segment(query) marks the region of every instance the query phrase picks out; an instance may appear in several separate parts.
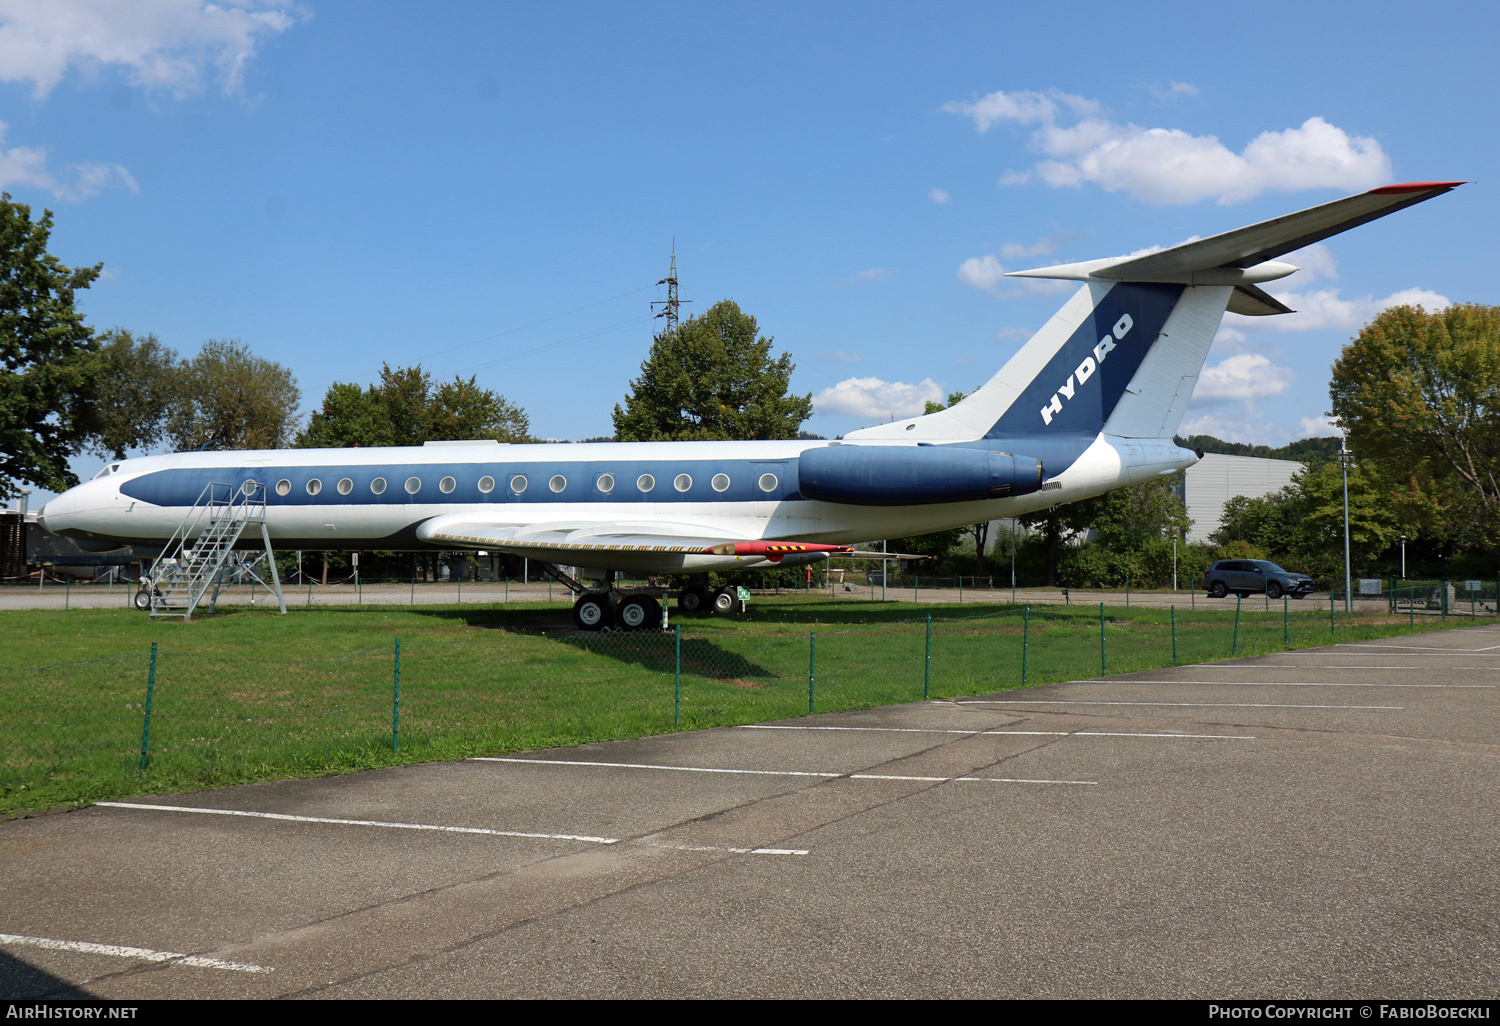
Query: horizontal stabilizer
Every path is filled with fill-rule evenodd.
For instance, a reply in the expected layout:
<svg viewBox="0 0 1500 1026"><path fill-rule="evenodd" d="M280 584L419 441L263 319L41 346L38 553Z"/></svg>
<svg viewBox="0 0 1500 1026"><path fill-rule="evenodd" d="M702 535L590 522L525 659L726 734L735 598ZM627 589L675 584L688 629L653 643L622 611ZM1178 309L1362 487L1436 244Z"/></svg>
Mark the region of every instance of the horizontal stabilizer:
<svg viewBox="0 0 1500 1026"><path fill-rule="evenodd" d="M1454 189L1464 182L1424 182L1386 186L1235 230L1133 258L1105 259L1009 273L1013 276L1110 281L1169 282L1198 285L1221 284L1239 288L1286 275L1296 268L1270 260ZM1243 293L1245 305L1260 297L1249 291Z"/></svg>

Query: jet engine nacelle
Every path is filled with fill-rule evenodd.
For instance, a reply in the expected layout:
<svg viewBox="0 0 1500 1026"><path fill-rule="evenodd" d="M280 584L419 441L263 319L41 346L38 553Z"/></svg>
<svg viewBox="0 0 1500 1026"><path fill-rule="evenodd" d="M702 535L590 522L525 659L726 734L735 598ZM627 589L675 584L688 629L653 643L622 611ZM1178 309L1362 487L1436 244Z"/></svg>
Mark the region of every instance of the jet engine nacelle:
<svg viewBox="0 0 1500 1026"><path fill-rule="evenodd" d="M907 446L850 445L845 444L804 451L800 456L798 474L800 494L809 499L864 506L893 506L994 499L1027 494L1039 490L1043 480L1042 461L1005 452L959 447L921 445Z"/></svg>

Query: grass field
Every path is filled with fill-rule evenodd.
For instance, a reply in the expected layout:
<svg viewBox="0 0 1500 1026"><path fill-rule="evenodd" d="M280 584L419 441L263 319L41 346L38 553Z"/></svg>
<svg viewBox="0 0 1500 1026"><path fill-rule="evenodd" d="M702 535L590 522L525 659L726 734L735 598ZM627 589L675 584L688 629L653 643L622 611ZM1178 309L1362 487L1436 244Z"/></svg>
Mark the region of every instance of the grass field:
<svg viewBox="0 0 1500 1026"><path fill-rule="evenodd" d="M128 610L0 613L4 641L0 672L0 813L39 810L103 799L630 737L830 711L985 692L1072 679L1440 628L1438 620L1412 625L1391 616L1339 617L1334 632L1327 612L1203 611L1087 606L992 607L879 604L790 595L755 603L743 618L681 617L676 632L583 634L572 629L568 606L312 608L282 616L257 610L228 611L186 624L156 623ZM151 703L146 768L140 768L149 679Z"/></svg>

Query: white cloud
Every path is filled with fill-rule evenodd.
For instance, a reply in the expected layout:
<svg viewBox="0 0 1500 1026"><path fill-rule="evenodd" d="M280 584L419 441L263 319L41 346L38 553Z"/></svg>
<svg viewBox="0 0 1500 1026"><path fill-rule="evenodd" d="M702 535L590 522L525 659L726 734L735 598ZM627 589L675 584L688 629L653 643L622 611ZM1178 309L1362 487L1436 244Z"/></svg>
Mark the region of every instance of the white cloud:
<svg viewBox="0 0 1500 1026"><path fill-rule="evenodd" d="M1186 96L1197 96L1199 92L1197 86L1190 83L1170 81L1168 86L1152 85L1147 88L1155 100L1161 101Z"/></svg>
<svg viewBox="0 0 1500 1026"><path fill-rule="evenodd" d="M1341 297L1338 289L1329 288L1306 292L1272 292L1274 296L1298 312L1293 314L1268 317L1246 318L1239 315L1227 314L1237 324L1253 321L1253 327L1286 332L1317 330L1357 331L1383 310L1400 305L1420 306L1431 312L1440 311L1452 304L1448 297L1426 289L1412 288L1399 291L1381 299L1369 295L1347 299Z"/></svg>
<svg viewBox="0 0 1500 1026"><path fill-rule="evenodd" d="M54 172L47 167L47 152L45 147L22 147L0 148L0 189L26 187L44 190L61 200L78 201L92 197L110 186L118 184L134 192L139 192L139 186L128 170L119 164L85 163L69 165L63 172ZM9 127L0 121L0 141Z"/></svg>
<svg viewBox="0 0 1500 1026"><path fill-rule="evenodd" d="M1203 368L1193 395L1194 400L1214 399L1242 402L1251 402L1284 393L1297 378L1290 368L1274 365L1266 356L1255 354L1239 354L1226 358L1216 366Z"/></svg>
<svg viewBox="0 0 1500 1026"><path fill-rule="evenodd" d="M262 39L286 30L305 15L292 0L44 0L0 0L0 81L32 81L36 98L46 97L73 67L119 66L128 70L133 84L149 88L167 88L182 94L196 89L210 72L222 81L226 94L239 90L246 66Z"/></svg>
<svg viewBox="0 0 1500 1026"><path fill-rule="evenodd" d="M857 281L878 281L883 280L897 273L895 269L887 267L881 266L857 272L852 278Z"/></svg>
<svg viewBox="0 0 1500 1026"><path fill-rule="evenodd" d="M929 193L929 197L932 202L938 204L944 204L948 203L951 197L947 191L940 188L933 188Z"/></svg>
<svg viewBox="0 0 1500 1026"><path fill-rule="evenodd" d="M965 259L956 273L959 280L972 287L1002 297L1011 297L1027 295L1054 295L1075 288L1077 283L1062 280L1029 278L1005 279L1005 268L994 255ZM999 287L1002 282L1009 287L1003 289Z"/></svg>
<svg viewBox="0 0 1500 1026"><path fill-rule="evenodd" d="M1007 326L999 329L996 334L997 341L1018 340L1024 341L1029 339L1034 332L1030 329L1014 326Z"/></svg>
<svg viewBox="0 0 1500 1026"><path fill-rule="evenodd" d="M837 351L832 353L822 352L818 354L821 359L830 360L841 362L859 362L862 358L860 354L856 353L846 353L842 351Z"/></svg>
<svg viewBox="0 0 1500 1026"><path fill-rule="evenodd" d="M979 132L984 133L998 121L1014 121L1025 124L1054 121L1061 108L1066 108L1081 116L1093 115L1102 109L1097 101L1051 89L1046 94L1027 91L1007 93L1000 90L972 103L951 102L942 106L944 111L966 115L972 118Z"/></svg>
<svg viewBox="0 0 1500 1026"><path fill-rule="evenodd" d="M1337 421L1325 415L1320 415L1316 417L1306 417L1300 418L1301 437L1321 437L1342 435L1342 430Z"/></svg>
<svg viewBox="0 0 1500 1026"><path fill-rule="evenodd" d="M995 286L1004 277L1005 269L993 255L987 255L983 257L966 259L960 266L957 273L959 280L972 287L986 291L993 291Z"/></svg>
<svg viewBox="0 0 1500 1026"><path fill-rule="evenodd" d="M942 109L971 117L981 134L1000 121L1035 126L1030 142L1045 158L1031 169L1049 186L1077 188L1087 182L1155 204L1184 204L1215 197L1221 204L1243 202L1264 192L1317 188L1369 189L1391 178L1391 163L1376 139L1351 135L1320 117L1311 117L1298 127L1261 133L1236 154L1214 136L1196 136L1182 130L1117 124L1099 116L1099 103L1053 90L1045 94L1030 92L995 92L972 104L950 103ZM1021 184L1029 175L1008 170L1001 184ZM1073 124L1061 123L1067 113L1077 117Z"/></svg>
<svg viewBox="0 0 1500 1026"><path fill-rule="evenodd" d="M921 414L927 401L942 402L945 397L942 388L929 378L919 383L888 382L876 377L846 379L814 396L814 406L818 413L842 414L870 420L887 421Z"/></svg>

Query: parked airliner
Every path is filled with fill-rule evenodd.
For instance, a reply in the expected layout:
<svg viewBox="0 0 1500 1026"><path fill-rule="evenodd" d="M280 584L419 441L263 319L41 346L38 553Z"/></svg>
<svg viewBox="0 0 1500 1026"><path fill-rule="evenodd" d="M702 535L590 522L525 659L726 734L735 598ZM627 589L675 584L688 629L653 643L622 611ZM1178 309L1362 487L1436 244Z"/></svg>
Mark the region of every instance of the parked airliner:
<svg viewBox="0 0 1500 1026"><path fill-rule="evenodd" d="M39 518L46 529L97 546L164 544L210 482L265 488L270 539L280 549L490 550L581 568L581 578L603 582L574 605L579 626L597 628L613 622L622 603L611 588L612 571L683 574L803 562L860 542L913 535L1037 511L1181 471L1200 456L1173 443L1224 312L1271 316L1293 311L1258 286L1298 269L1275 258L1452 189L1462 182L1424 182L1388 186L1143 256L1102 259L1011 273L1081 282L1077 291L985 385L947 410L852 432L839 441L660 442L547 445L468 441L430 442L421 447L190 452L123 460L47 503ZM692 606L706 594L691 588L678 600ZM640 625L642 608L625 623Z"/></svg>

